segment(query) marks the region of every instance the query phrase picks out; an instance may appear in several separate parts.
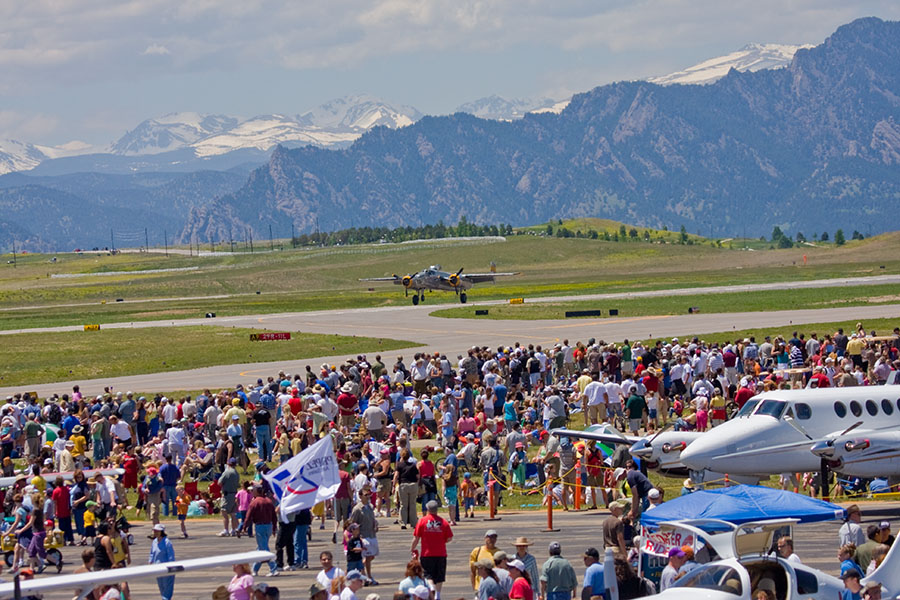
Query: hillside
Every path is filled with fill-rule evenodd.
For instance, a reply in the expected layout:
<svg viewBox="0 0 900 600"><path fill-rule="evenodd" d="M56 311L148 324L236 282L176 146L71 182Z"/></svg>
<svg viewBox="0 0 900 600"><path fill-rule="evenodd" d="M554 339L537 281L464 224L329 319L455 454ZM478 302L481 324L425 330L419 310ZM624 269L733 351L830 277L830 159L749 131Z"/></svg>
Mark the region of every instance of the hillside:
<svg viewBox="0 0 900 600"><path fill-rule="evenodd" d="M893 226L889 219L900 193L900 24L867 17L841 27L820 46L797 51L788 68L741 73L732 71L714 84L661 86L647 82L620 82L577 95L560 114L530 114L515 122L487 121L463 114L425 118L403 129L374 128L346 150L330 151L314 148L276 149L267 165L255 171L241 189L194 209L181 238L224 239L238 231L265 232L269 226L292 222L299 231L313 231L317 219L339 223L394 225L458 221L462 215L475 222L534 224L560 218L603 217L659 229L665 225L715 237L768 235L776 224L787 232L833 231L839 227L877 233Z"/></svg>

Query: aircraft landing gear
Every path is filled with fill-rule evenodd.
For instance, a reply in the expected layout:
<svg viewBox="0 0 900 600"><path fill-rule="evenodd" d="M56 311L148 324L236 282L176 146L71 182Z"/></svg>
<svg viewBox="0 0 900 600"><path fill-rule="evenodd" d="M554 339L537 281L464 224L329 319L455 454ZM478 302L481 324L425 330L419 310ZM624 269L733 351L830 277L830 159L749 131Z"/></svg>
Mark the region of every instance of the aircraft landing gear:
<svg viewBox="0 0 900 600"><path fill-rule="evenodd" d="M412 297L412 303L414 306L419 304L419 298L418 294L417 294Z"/></svg>
<svg viewBox="0 0 900 600"><path fill-rule="evenodd" d="M467 301L467 295L465 292L461 292L459 295L460 302L464 305Z"/></svg>
<svg viewBox="0 0 900 600"><path fill-rule="evenodd" d="M412 304L417 306L420 302L424 304L425 296L424 298L424 293L420 291L420 292L416 293L412 298Z"/></svg>

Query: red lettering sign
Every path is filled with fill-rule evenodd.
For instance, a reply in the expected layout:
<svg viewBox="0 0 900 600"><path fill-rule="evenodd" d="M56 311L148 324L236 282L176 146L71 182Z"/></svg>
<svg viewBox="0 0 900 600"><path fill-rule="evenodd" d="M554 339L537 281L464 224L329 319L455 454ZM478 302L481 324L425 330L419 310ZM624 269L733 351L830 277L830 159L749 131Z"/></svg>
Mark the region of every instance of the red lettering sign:
<svg viewBox="0 0 900 600"><path fill-rule="evenodd" d="M250 341L265 341L286 340L290 340L291 336L290 332L278 332L276 333L256 333L250 334Z"/></svg>

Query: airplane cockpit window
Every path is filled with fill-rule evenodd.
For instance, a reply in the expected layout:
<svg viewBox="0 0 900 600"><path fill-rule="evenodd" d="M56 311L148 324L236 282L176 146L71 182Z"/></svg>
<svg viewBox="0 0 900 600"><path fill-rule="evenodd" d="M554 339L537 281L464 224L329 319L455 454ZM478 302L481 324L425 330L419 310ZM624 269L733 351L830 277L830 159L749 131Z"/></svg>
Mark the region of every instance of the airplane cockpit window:
<svg viewBox="0 0 900 600"><path fill-rule="evenodd" d="M804 403L796 403L794 406L796 413L797 419L802 420L806 420L811 418L811 409L809 405Z"/></svg>
<svg viewBox="0 0 900 600"><path fill-rule="evenodd" d="M836 414L839 418L844 418L847 413L847 409L845 405L841 402L834 402L834 410Z"/></svg>
<svg viewBox="0 0 900 600"><path fill-rule="evenodd" d="M887 415L891 415L893 411L893 406L891 402L887 399L882 399L881 403L882 411Z"/></svg>
<svg viewBox="0 0 900 600"><path fill-rule="evenodd" d="M754 414L757 415L762 415L771 416L778 420L781 417L787 405L784 401L774 400L764 400Z"/></svg>
<svg viewBox="0 0 900 600"><path fill-rule="evenodd" d="M878 412L878 408L876 404L873 400L866 400L865 405L866 409L870 416L876 416Z"/></svg>
<svg viewBox="0 0 900 600"><path fill-rule="evenodd" d="M759 399L749 399L744 405L736 415L738 417L747 416L751 414L759 402ZM900 406L900 400L898 400L898 406Z"/></svg>
<svg viewBox="0 0 900 600"><path fill-rule="evenodd" d="M722 591L742 597L742 587L740 575L735 569L729 566L721 565L703 565L691 571L681 579L674 583L672 587L687 588L696 588Z"/></svg>
<svg viewBox="0 0 900 600"><path fill-rule="evenodd" d="M850 410L853 415L857 417L861 416L862 412L862 408L858 401L850 401Z"/></svg>
<svg viewBox="0 0 900 600"><path fill-rule="evenodd" d="M797 583L797 590L798 594L816 594L818 591L818 580L814 574L799 568L795 568L796 579Z"/></svg>

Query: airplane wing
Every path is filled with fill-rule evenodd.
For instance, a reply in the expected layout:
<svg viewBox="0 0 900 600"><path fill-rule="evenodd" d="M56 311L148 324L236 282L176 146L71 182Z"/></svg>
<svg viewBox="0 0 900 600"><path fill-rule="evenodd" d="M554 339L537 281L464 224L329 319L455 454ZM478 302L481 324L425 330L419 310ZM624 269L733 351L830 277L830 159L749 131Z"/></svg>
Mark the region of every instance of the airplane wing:
<svg viewBox="0 0 900 600"><path fill-rule="evenodd" d="M645 438L633 436L628 436L621 434L595 432L563 429L554 429L549 432L556 436L598 441L607 444L626 444L631 445Z"/></svg>
<svg viewBox="0 0 900 600"><path fill-rule="evenodd" d="M155 578L178 574L184 572L243 563L253 563L275 559L274 553L262 551L252 551L235 554L230 554L162 563L157 563L127 568L76 574L47 577L19 582L21 595L36 595L59 589L75 590L80 589L89 591L102 584L114 583L141 578ZM0 583L0 599L13 598L15 593L15 583Z"/></svg>
<svg viewBox="0 0 900 600"><path fill-rule="evenodd" d="M402 278L395 275L391 277L371 278L362 278L358 281L373 282L390 282L398 285L402 284Z"/></svg>
<svg viewBox="0 0 900 600"><path fill-rule="evenodd" d="M461 274L460 278L474 284L476 283L493 282L496 277L503 277L519 275L519 272L505 272L503 273L485 273Z"/></svg>

